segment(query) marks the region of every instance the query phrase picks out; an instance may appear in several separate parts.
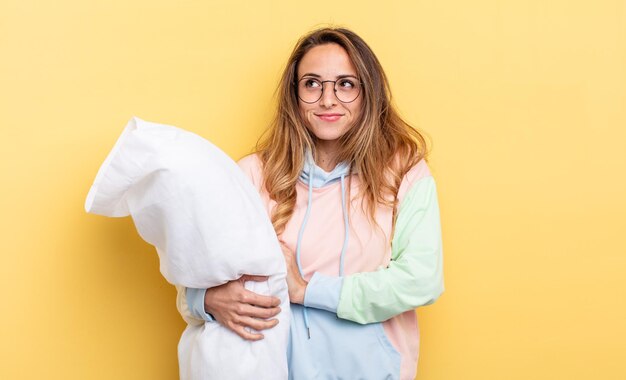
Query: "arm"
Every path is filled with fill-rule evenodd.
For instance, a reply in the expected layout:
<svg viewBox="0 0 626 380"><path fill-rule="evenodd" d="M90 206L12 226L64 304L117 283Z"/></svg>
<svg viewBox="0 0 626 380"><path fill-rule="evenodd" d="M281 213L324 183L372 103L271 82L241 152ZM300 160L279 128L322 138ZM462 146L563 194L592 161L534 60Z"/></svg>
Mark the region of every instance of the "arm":
<svg viewBox="0 0 626 380"><path fill-rule="evenodd" d="M342 278L322 275L316 272L306 287L304 305L336 312L338 317L364 324L383 321L403 312L432 303L443 293L442 250L439 211L434 178L427 176L414 183L400 205L392 246L392 258L388 267L375 272L358 273Z"/></svg>
<svg viewBox="0 0 626 380"><path fill-rule="evenodd" d="M202 317L192 312L189 306L191 299L188 299L189 297L188 289L180 285L176 285L177 294L176 303L177 309L180 314L185 321L190 325L201 325L204 321Z"/></svg>

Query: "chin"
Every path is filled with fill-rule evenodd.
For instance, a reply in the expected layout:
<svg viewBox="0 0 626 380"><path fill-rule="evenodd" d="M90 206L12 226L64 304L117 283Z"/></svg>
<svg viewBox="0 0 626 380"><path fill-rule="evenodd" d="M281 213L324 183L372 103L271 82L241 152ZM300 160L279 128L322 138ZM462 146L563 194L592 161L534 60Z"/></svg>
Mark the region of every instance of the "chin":
<svg viewBox="0 0 626 380"><path fill-rule="evenodd" d="M347 131L342 128L336 129L338 128L332 128L327 127L323 128L319 128L311 129L311 132L318 140L330 142L340 139Z"/></svg>
<svg viewBox="0 0 626 380"><path fill-rule="evenodd" d="M314 133L315 136L319 141L324 142L333 142L338 140L344 135L342 134L338 134L318 133Z"/></svg>

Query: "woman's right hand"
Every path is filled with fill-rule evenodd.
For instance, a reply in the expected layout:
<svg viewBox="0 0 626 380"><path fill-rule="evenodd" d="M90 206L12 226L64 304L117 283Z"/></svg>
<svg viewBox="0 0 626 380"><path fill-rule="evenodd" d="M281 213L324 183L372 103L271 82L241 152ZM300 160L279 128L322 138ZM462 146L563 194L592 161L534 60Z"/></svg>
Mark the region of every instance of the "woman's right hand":
<svg viewBox="0 0 626 380"><path fill-rule="evenodd" d="M268 277L262 276L245 275L237 280L231 281L219 286L207 289L204 300L205 311L212 315L222 325L230 329L244 339L254 341L263 339L263 334L251 332L247 328L260 331L274 327L278 324L278 320L274 318L280 311L280 299L272 296L263 296L245 289L244 285L245 281L267 281Z"/></svg>

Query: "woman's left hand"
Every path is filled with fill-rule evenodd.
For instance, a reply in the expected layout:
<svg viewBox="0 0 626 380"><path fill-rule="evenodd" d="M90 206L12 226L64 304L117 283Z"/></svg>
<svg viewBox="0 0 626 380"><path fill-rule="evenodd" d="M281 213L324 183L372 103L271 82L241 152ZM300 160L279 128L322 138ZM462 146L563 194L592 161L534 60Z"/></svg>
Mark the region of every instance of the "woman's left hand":
<svg viewBox="0 0 626 380"><path fill-rule="evenodd" d="M304 303L304 298L308 282L303 279L298 269L296 259L295 253L290 249L281 241L281 246L286 263L287 269L287 281L289 297L291 303L302 304Z"/></svg>

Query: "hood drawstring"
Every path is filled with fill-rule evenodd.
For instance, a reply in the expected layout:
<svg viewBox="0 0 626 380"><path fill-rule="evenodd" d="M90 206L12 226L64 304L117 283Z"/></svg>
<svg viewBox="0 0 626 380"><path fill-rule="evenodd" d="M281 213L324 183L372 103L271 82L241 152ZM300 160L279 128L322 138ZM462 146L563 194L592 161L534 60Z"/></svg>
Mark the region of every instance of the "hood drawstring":
<svg viewBox="0 0 626 380"><path fill-rule="evenodd" d="M312 199L313 181L315 174L315 165L309 151L307 155L307 160L309 172L307 173L304 169L301 178L305 177L308 181L308 193L307 206L304 218L299 230L296 245L296 263L300 274L304 279L301 262L301 243L305 228L311 211ZM344 268L344 258L349 238L349 229L346 196L345 182L346 170L340 175L341 189L342 212L344 221L344 240L342 246L340 255L339 276L343 276ZM310 327L308 317L307 307L303 305L303 318L308 338L310 340ZM341 169L347 169L343 165Z"/></svg>
<svg viewBox="0 0 626 380"><path fill-rule="evenodd" d="M304 218L299 231L297 240L296 249L296 261L299 273L302 278L304 278L300 258L302 237L307 223L310 212L312 200L312 194L313 184L312 180L315 169L315 166L310 166L311 174L308 179L308 195L307 206ZM307 307L303 305L303 316L305 327L307 331L308 339L310 339L310 329L308 319Z"/></svg>
<svg viewBox="0 0 626 380"><path fill-rule="evenodd" d="M344 268L344 259L345 251L347 247L349 238L349 229L347 208L345 190L345 174L342 174L340 178L341 180L342 209L344 220L344 239L340 256L339 277L343 276Z"/></svg>

